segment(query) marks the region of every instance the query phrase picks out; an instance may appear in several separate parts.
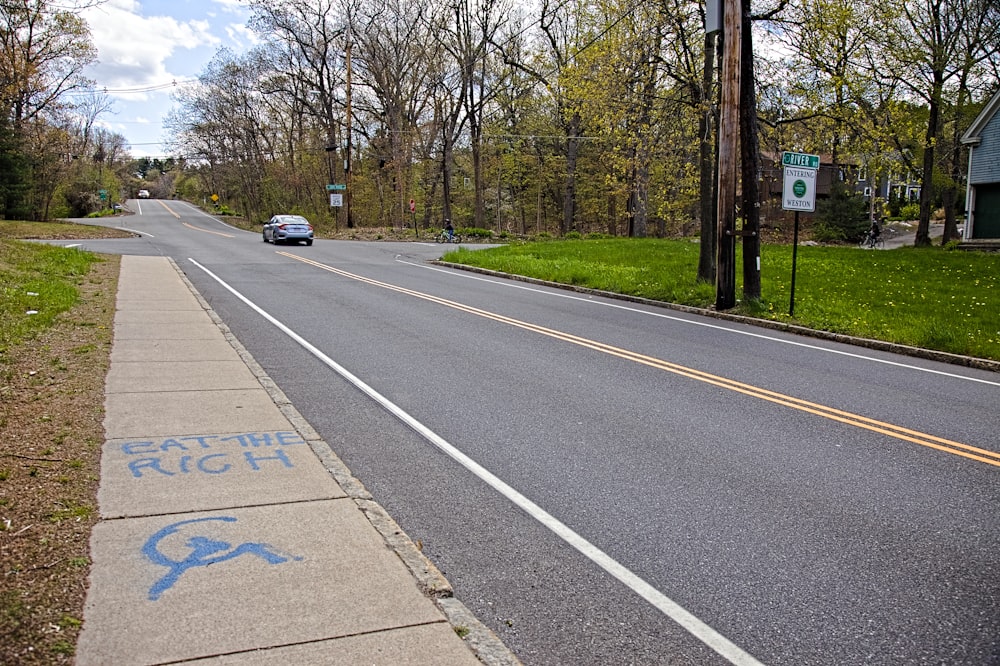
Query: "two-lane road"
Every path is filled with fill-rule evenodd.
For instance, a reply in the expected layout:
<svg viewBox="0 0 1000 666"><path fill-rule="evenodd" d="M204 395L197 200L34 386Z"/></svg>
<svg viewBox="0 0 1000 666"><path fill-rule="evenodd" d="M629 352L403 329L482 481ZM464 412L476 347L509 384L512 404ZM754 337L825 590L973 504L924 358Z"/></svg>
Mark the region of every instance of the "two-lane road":
<svg viewBox="0 0 1000 666"><path fill-rule="evenodd" d="M316 242L312 247L264 245L259 234L235 230L179 201L143 201L123 225L142 234L140 239L83 242L91 251L169 255L301 412L453 584L457 595L528 664L1000 664L1000 375L786 335L667 310L528 285L429 265L442 247L423 243Z"/></svg>

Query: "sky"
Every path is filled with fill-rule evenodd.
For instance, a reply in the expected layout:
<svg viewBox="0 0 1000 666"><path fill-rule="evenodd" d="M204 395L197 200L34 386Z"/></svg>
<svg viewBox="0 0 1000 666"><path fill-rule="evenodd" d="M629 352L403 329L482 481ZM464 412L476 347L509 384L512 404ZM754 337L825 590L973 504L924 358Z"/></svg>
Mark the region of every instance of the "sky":
<svg viewBox="0 0 1000 666"><path fill-rule="evenodd" d="M165 157L168 153L163 122L173 105L171 95L177 84L196 79L220 48L229 48L239 54L254 44L254 35L245 27L250 13L242 0L106 0L98 6L84 10L81 14L89 23L93 42L98 51L98 62L88 67L84 74L95 82L97 90L106 90L112 104L112 109L101 117L102 125L126 138L133 156Z"/></svg>

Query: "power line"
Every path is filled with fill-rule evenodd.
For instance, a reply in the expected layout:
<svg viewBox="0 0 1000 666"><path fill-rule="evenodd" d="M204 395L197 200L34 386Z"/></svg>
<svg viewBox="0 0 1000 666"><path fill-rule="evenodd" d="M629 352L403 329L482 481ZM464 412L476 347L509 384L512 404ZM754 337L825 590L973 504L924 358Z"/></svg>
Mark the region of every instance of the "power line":
<svg viewBox="0 0 1000 666"><path fill-rule="evenodd" d="M111 94L139 94L158 91L176 87L182 84L196 82L198 79L182 79L180 82L175 79L170 82L141 87L112 89L108 87L83 89L75 94L94 94L98 93Z"/></svg>

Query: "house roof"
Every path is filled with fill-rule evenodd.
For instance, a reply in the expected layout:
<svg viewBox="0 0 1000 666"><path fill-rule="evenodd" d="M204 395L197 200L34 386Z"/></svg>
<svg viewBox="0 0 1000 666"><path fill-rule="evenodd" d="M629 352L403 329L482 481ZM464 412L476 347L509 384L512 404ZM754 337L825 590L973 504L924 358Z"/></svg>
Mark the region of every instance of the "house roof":
<svg viewBox="0 0 1000 666"><path fill-rule="evenodd" d="M981 133L989 123L1000 108L1000 91L998 91L986 105L968 129L963 135L961 139L961 144L978 144L981 139Z"/></svg>

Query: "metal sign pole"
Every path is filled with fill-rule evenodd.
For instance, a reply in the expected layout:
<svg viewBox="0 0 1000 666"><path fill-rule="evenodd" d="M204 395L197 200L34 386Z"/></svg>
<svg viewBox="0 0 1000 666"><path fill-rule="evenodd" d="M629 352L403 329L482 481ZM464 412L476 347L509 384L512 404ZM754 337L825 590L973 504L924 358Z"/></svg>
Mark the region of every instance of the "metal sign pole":
<svg viewBox="0 0 1000 666"><path fill-rule="evenodd" d="M793 244L792 267L790 293L790 301L789 316L794 317L795 292L797 259L797 254L799 231L799 213L797 210L794 215L794 237Z"/></svg>

